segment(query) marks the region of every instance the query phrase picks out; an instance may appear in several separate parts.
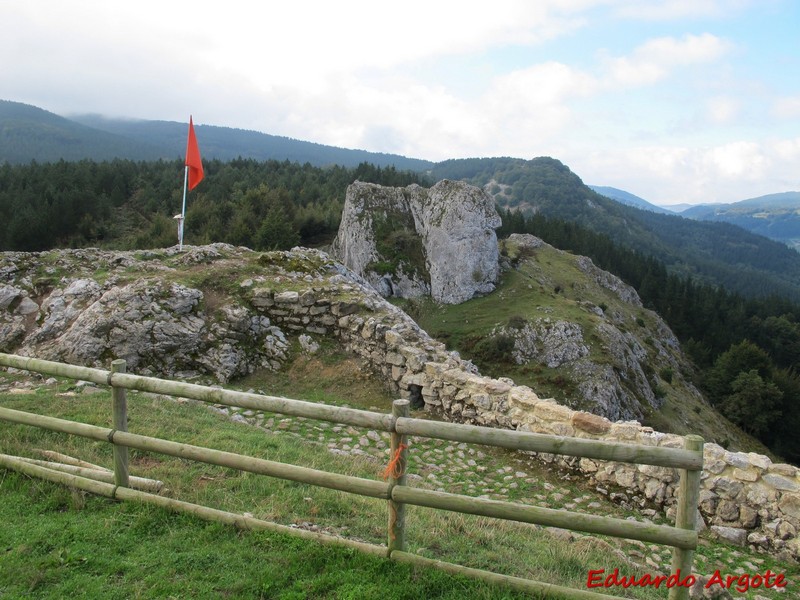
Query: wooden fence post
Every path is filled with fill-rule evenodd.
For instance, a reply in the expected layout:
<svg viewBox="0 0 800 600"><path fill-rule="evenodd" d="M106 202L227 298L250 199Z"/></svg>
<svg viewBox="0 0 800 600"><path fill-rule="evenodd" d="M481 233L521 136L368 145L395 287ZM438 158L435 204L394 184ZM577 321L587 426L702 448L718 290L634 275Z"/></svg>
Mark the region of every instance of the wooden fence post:
<svg viewBox="0 0 800 600"><path fill-rule="evenodd" d="M696 530L696 517L698 509L700 482L702 467L696 470L681 469L676 520L675 527L683 529ZM672 555L671 573L680 573L681 580L691 575L692 571L694 550L674 547ZM687 435L685 439L684 448L699 453L702 458L704 442L702 437L695 435ZM681 586L675 586L669 589L669 600L687 600L689 596L689 588Z"/></svg>
<svg viewBox="0 0 800 600"><path fill-rule="evenodd" d="M386 472L388 476L389 492L388 546L389 556L394 550L405 551L405 504L391 500L392 489L397 485L405 485L406 481L407 453L407 436L396 432L394 426L391 435L391 447L390 462ZM410 400L394 400L392 408L393 418L408 417L410 413Z"/></svg>
<svg viewBox="0 0 800 600"><path fill-rule="evenodd" d="M117 431L127 432L127 400L125 388L112 386L112 391L113 429ZM115 485L122 487L129 487L129 449L114 442L113 446L114 468L114 479ZM111 362L111 373L126 373L126 361L123 359L118 359Z"/></svg>

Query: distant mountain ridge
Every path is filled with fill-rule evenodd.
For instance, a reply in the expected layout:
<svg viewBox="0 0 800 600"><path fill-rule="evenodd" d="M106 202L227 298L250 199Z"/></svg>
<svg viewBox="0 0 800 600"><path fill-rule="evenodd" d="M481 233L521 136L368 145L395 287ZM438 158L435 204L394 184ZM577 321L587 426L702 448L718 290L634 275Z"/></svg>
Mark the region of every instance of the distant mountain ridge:
<svg viewBox="0 0 800 600"><path fill-rule="evenodd" d="M176 159L185 153L187 123L151 120L111 119L96 115L84 115L65 118L37 107L0 99L0 163L27 164L33 161L43 162L72 161L86 159L100 161L118 158L136 160ZM382 167L392 166L402 170L421 171L433 167L433 162L398 155L340 148L252 131L207 125L194 125L204 159L218 159L224 161L240 158L287 160L319 166L338 165L350 167L366 162Z"/></svg>
<svg viewBox="0 0 800 600"><path fill-rule="evenodd" d="M33 106L0 99L0 163L25 164L35 161L41 162L72 161L87 159L102 161L117 158L137 160L154 160L167 157L164 151L153 145L105 131L100 131Z"/></svg>
<svg viewBox="0 0 800 600"><path fill-rule="evenodd" d="M800 192L786 192L757 197L733 203L695 206L682 212L682 216L696 220L725 222L733 224L752 232L784 243L800 252Z"/></svg>
<svg viewBox="0 0 800 600"><path fill-rule="evenodd" d="M739 201L733 203L715 204L686 205L681 211L677 205L671 210L656 206L637 196L623 190L611 187L590 185L589 187L598 193L626 205L663 214L679 214L683 217L695 220L722 222L733 224L752 233L780 242L800 251L800 192L785 192L766 195Z"/></svg>
<svg viewBox="0 0 800 600"><path fill-rule="evenodd" d="M627 205L635 207L644 210L648 210L662 214L674 214L674 212L651 203L640 197L620 189L608 186L603 186L589 185L588 187L600 194L607 197Z"/></svg>

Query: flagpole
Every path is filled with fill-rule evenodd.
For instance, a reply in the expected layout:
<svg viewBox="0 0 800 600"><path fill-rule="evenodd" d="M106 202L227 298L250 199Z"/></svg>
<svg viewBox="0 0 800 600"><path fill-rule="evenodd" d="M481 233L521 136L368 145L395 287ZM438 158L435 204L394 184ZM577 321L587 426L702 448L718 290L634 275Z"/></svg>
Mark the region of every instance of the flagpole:
<svg viewBox="0 0 800 600"><path fill-rule="evenodd" d="M185 164L183 196L182 208L180 216L179 233L179 251L183 249L185 214L187 193L188 189L194 189L204 177L202 162L194 131L192 118L190 114Z"/></svg>
<svg viewBox="0 0 800 600"><path fill-rule="evenodd" d="M182 209L179 228L179 251L183 251L182 250L184 235L184 226L185 214L186 202L188 179L189 166L187 165L185 168L185 173L183 191L183 196Z"/></svg>

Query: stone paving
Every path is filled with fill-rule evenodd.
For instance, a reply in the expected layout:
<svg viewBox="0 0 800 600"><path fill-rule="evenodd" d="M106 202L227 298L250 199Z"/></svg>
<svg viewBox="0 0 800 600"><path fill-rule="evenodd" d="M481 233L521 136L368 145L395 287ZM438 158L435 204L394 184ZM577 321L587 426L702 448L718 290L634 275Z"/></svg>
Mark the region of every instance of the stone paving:
<svg viewBox="0 0 800 600"><path fill-rule="evenodd" d="M497 500L505 500L546 507L662 524L671 524L664 513L651 509L632 511L625 508L626 495L599 487L589 488L582 484L579 477L547 468L524 453L435 439L411 438L409 445L408 479L410 484L435 490ZM214 410L226 415L234 421L251 424L274 434L295 436L324 446L331 453L347 456L357 456L373 461L379 468L388 463L390 456L390 437L388 433L296 417L290 417L235 408L216 406ZM608 538L595 538L576 532L550 528L549 532L560 539L575 542L582 540L603 546L623 561L648 569L652 573L670 573L671 548L637 541ZM742 549L701 543L695 558L695 570L701 574L712 573L718 568L724 573L761 572L773 561L764 556Z"/></svg>

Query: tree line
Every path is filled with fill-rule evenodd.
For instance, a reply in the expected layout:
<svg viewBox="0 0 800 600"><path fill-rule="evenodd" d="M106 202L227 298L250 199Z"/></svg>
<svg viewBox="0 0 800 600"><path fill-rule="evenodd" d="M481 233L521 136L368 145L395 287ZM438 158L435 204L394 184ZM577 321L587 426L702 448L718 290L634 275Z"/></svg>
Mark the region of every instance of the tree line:
<svg viewBox="0 0 800 600"><path fill-rule="evenodd" d="M78 247L95 246L119 249L166 247L177 243L177 225L173 217L182 210L183 161L141 161L118 160L99 162L85 160L75 162L35 163L20 166L0 165L0 250L39 251L57 247ZM191 244L227 242L260 250L289 248L295 244L316 245L332 238L338 229L347 186L355 180L397 186L422 183L419 175L409 172L363 163L353 168L334 166L324 168L283 161L257 161L250 158L229 161L204 161L206 179L188 196L184 242Z"/></svg>
<svg viewBox="0 0 800 600"><path fill-rule="evenodd" d="M636 289L646 307L655 311L666 321L698 368L697 382L711 403L730 420L765 443L774 452L793 462L800 461L800 437L796 433L800 424L800 374L796 371L800 360L800 305L781 297L748 298L671 271L666 265L653 257L618 245L609 237L572 223L536 215L526 216L518 211L499 209L504 223L497 233L501 238L514 233L531 233L559 249L590 257L597 266L614 274Z"/></svg>

